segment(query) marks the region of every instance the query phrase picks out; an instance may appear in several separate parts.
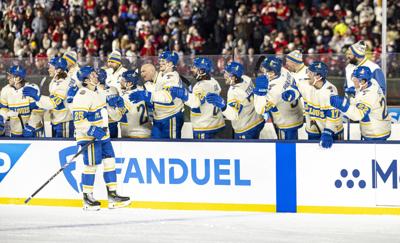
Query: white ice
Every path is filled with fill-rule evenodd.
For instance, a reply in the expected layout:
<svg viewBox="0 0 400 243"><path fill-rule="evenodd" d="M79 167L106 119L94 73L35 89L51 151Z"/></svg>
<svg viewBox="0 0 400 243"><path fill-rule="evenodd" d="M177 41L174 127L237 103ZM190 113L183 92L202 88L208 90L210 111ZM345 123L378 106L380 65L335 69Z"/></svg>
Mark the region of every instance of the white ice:
<svg viewBox="0 0 400 243"><path fill-rule="evenodd" d="M331 242L400 242L400 216L339 215L293 214L260 213L244 212L206 211L179 211L134 209L130 208L113 210L103 209L97 212L85 212L79 208L6 205L0 205L0 242L97 242L169 242L195 243L200 242Z"/></svg>

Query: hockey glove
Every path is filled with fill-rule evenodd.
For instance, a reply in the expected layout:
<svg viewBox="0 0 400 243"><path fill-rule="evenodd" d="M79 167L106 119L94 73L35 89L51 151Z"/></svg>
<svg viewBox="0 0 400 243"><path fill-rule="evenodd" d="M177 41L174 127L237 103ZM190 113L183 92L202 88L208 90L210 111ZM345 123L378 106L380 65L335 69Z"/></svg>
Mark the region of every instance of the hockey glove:
<svg viewBox="0 0 400 243"><path fill-rule="evenodd" d="M178 98L184 101L187 101L189 97L188 91L184 88L176 87L171 87L170 89L170 93L173 99Z"/></svg>
<svg viewBox="0 0 400 243"><path fill-rule="evenodd" d="M5 124L4 119L0 114L0 135L4 133L5 131Z"/></svg>
<svg viewBox="0 0 400 243"><path fill-rule="evenodd" d="M129 95L129 100L134 103L137 103L141 101L145 101L146 103L150 103L151 101L151 96L152 96L151 92L149 92L144 90L141 90L133 92Z"/></svg>
<svg viewBox="0 0 400 243"><path fill-rule="evenodd" d="M348 87L350 88L346 88L344 92L346 92L344 93L350 97L354 97L356 93L355 87Z"/></svg>
<svg viewBox="0 0 400 243"><path fill-rule="evenodd" d="M40 95L37 89L28 86L23 88L23 92L22 90L24 96L33 98L35 101L39 101L40 99Z"/></svg>
<svg viewBox="0 0 400 243"><path fill-rule="evenodd" d="M96 140L101 140L106 134L106 132L100 127L95 126L91 126L88 131L87 133L89 136L93 136L95 139Z"/></svg>
<svg viewBox="0 0 400 243"><path fill-rule="evenodd" d="M72 103L74 98L74 97L78 91L80 89L76 86L73 86L69 88L67 92L67 100L66 98L67 103Z"/></svg>
<svg viewBox="0 0 400 243"><path fill-rule="evenodd" d="M110 95L106 97L106 102L109 106L114 107L116 107L119 97L118 95Z"/></svg>
<svg viewBox="0 0 400 243"><path fill-rule="evenodd" d="M333 138L334 132L329 129L325 128L321 135L320 146L323 148L331 148L333 143Z"/></svg>
<svg viewBox="0 0 400 243"><path fill-rule="evenodd" d="M33 127L29 125L25 125L25 127L23 131L23 137L35 137L36 133L36 129Z"/></svg>
<svg viewBox="0 0 400 243"><path fill-rule="evenodd" d="M282 96L282 98L284 101L291 102L295 99L295 93L294 91L289 89L289 90L284 91L281 96Z"/></svg>
<svg viewBox="0 0 400 243"><path fill-rule="evenodd" d="M125 106L124 99L120 96L118 96L118 99L116 105L117 108L124 108Z"/></svg>
<svg viewBox="0 0 400 243"><path fill-rule="evenodd" d="M267 92L268 88L268 78L264 75L260 76L258 76L255 80L255 87L253 91L254 93L255 94L259 96L265 96Z"/></svg>
<svg viewBox="0 0 400 243"><path fill-rule="evenodd" d="M330 96L330 102L331 106L336 108L343 112L347 112L348 108L349 110L350 102L346 98L336 95L332 96Z"/></svg>
<svg viewBox="0 0 400 243"><path fill-rule="evenodd" d="M211 104L223 110L227 109L226 108L226 104L222 97L217 94L213 93L208 93L206 96L206 101Z"/></svg>

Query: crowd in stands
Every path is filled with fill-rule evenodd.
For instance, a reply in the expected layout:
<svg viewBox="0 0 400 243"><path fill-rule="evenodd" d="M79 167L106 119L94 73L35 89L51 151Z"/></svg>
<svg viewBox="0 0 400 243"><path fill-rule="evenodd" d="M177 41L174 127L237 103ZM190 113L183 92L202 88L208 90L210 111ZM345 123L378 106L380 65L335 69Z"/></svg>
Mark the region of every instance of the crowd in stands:
<svg viewBox="0 0 400 243"><path fill-rule="evenodd" d="M265 53L287 53L296 49L302 49L304 53L341 53L344 47L365 38L369 50L374 53L380 53L381 15L381 1L373 0L260 0L123 0L116 1L90 0L9 0L0 2L0 47L2 57L31 57L40 58L53 56L62 53L71 48L76 50L80 56L105 56L113 50L119 49L124 56L155 56L162 50L173 50L181 54L234 54L239 55ZM388 0L388 52L400 52L400 1Z"/></svg>

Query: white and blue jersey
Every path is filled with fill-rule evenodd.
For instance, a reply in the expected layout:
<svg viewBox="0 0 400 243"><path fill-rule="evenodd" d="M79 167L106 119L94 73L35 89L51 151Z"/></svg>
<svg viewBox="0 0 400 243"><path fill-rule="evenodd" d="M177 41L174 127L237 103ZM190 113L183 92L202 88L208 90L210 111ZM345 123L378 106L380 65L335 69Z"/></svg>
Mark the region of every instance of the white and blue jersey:
<svg viewBox="0 0 400 243"><path fill-rule="evenodd" d="M151 101L154 105L154 121L152 131L152 138L181 138L181 131L183 124L184 120L183 115L183 107L184 105L182 100L178 98L173 99L169 91L169 88L174 86L177 87L182 87L182 83L178 73L175 71L165 73L163 74L159 73L157 78L154 84L154 89L152 93Z"/></svg>
<svg viewBox="0 0 400 243"><path fill-rule="evenodd" d="M28 125L33 127L36 131L36 137L40 137L42 135L43 125L43 121L42 119L44 111L37 106L35 101L33 98L24 96L22 90L23 92L23 86L18 90L11 86L7 85L1 90L0 99L0 114L5 121L9 119L10 128L10 132L11 136L16 137L22 136L23 132L23 128L19 117L21 117L24 125ZM34 88L38 90L38 93L40 93L39 89L37 85L33 84L26 83L25 86L29 86Z"/></svg>

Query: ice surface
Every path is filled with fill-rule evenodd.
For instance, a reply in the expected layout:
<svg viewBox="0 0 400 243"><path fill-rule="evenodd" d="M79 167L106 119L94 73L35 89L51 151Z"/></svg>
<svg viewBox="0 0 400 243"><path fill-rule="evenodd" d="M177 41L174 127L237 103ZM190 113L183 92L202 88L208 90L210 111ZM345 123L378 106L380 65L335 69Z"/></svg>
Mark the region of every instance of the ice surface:
<svg viewBox="0 0 400 243"><path fill-rule="evenodd" d="M0 242L109 242L113 243L122 242L183 242L187 243L204 242L342 242L400 242L400 216L335 215L257 213L241 212L203 211L177 211L134 209L130 208L113 210L103 209L97 212L85 212L79 208L6 205L0 205Z"/></svg>

